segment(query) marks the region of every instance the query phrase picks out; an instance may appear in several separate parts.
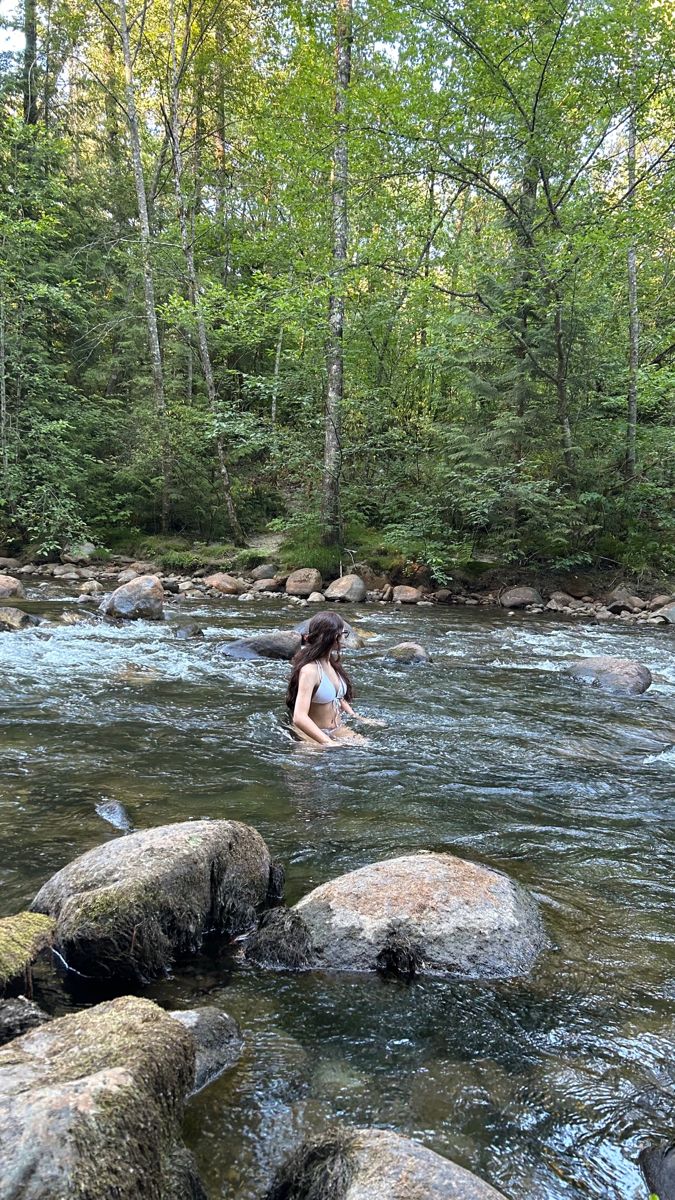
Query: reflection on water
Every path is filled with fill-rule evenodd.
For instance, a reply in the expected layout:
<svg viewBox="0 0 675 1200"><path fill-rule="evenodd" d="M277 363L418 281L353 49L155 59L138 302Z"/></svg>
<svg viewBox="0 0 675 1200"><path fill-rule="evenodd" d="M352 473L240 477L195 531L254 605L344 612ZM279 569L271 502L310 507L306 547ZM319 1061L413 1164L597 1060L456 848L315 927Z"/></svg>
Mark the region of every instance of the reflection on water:
<svg viewBox="0 0 675 1200"><path fill-rule="evenodd" d="M413 1134L520 1200L638 1200L647 1194L634 1162L645 1139L672 1136L674 949L671 917L675 674L670 631L567 623L475 611L363 608L357 622L373 635L350 660L362 707L387 721L387 729L369 731L369 745L324 755L307 753L288 739L282 710L287 664L269 661L236 662L218 656L218 640L295 622L298 614L278 601L261 606L224 601L181 607L181 616L202 624L206 637L198 641L174 640L175 612L166 624L102 625L93 620L0 637L0 813L4 835L0 871L3 914L27 903L45 878L80 851L122 834L96 812L103 805L121 805L135 828L188 818L229 816L255 824L287 867L290 901L326 879L375 859L421 848L444 848L506 870L536 892L554 943L529 980L497 985L423 980L410 986L365 977L266 973L224 958L217 947L146 991L168 1006L215 1003L239 1018L248 1043L238 1067L190 1102L187 1133L213 1198L256 1200L287 1146L332 1116ZM656 683L645 697L627 700L562 679L560 666L571 657L601 652L637 657L652 669ZM434 655L428 667L404 669L382 658L385 645L414 637ZM83 998L52 991L45 1000L57 1012Z"/></svg>

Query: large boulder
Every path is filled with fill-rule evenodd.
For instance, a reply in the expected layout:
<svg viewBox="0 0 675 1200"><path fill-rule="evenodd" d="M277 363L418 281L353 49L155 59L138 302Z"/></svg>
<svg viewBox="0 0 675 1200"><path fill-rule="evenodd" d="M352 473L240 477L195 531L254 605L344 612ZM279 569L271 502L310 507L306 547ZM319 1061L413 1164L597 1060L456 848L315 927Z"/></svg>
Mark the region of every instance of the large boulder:
<svg viewBox="0 0 675 1200"><path fill-rule="evenodd" d="M154 575L139 576L115 589L109 596L105 597L100 606L100 611L107 616L128 619L162 620L163 616L164 591L160 579Z"/></svg>
<svg viewBox="0 0 675 1200"><path fill-rule="evenodd" d="M565 670L572 678L598 688L632 694L643 694L653 682L650 671L637 661L618 657L598 656L579 660L570 664Z"/></svg>
<svg viewBox="0 0 675 1200"><path fill-rule="evenodd" d="M96 547L91 541L85 541L80 543L70 545L64 549L60 556L63 563L70 563L75 564L82 563L84 564L89 563L96 552Z"/></svg>
<svg viewBox="0 0 675 1200"><path fill-rule="evenodd" d="M341 644L343 649L359 649L364 647L365 643L364 639L347 621L343 621L343 625L347 636L343 640ZM295 631L301 635L306 635L311 618L307 618L295 626Z"/></svg>
<svg viewBox="0 0 675 1200"><path fill-rule="evenodd" d="M410 604L415 604L419 603L423 595L422 588L405 585L398 585L393 588L392 597L393 603Z"/></svg>
<svg viewBox="0 0 675 1200"><path fill-rule="evenodd" d="M12 557L0 556L0 571L4 572L18 570L20 567L20 561L17 559Z"/></svg>
<svg viewBox="0 0 675 1200"><path fill-rule="evenodd" d="M388 1130L370 1129L348 1129L339 1127L333 1132L303 1144L279 1171L265 1200L315 1200L319 1197L328 1197L332 1200L504 1200L503 1195L472 1173L415 1141Z"/></svg>
<svg viewBox="0 0 675 1200"><path fill-rule="evenodd" d="M196 1053L195 1074L193 1093L200 1091L237 1062L243 1052L243 1039L237 1021L221 1010L209 1005L198 1009L172 1011L169 1015L181 1024L190 1034L195 1044Z"/></svg>
<svg viewBox="0 0 675 1200"><path fill-rule="evenodd" d="M300 644L300 637L298 633L293 631L279 631L270 633L264 633L245 638L223 643L219 647L219 652L234 659L252 659L261 657L291 661Z"/></svg>
<svg viewBox="0 0 675 1200"><path fill-rule="evenodd" d="M34 622L29 615L18 608L0 607L0 632L18 631L22 629L30 627Z"/></svg>
<svg viewBox="0 0 675 1200"><path fill-rule="evenodd" d="M67 963L90 977L144 980L164 974L176 954L197 952L207 932L238 935L255 924L256 912L265 905L270 884L272 861L262 837L252 827L229 820L204 820L173 824L133 833L92 849L63 868L42 887L31 906L34 911L56 918L56 945Z"/></svg>
<svg viewBox="0 0 675 1200"><path fill-rule="evenodd" d="M367 592L366 584L361 577L355 574L349 574L341 577L329 585L324 594L326 599L330 601L341 601L355 603L363 602L366 598Z"/></svg>
<svg viewBox="0 0 675 1200"><path fill-rule="evenodd" d="M25 598L25 591L21 582L17 579L10 575L0 574L0 598L3 599L12 597L21 598Z"/></svg>
<svg viewBox="0 0 675 1200"><path fill-rule="evenodd" d="M139 1200L206 1200L191 1156L182 1143L180 1128L185 1098L193 1086L195 1050L191 1034L149 1000L126 996L58 1019L31 1031L0 1049L0 1200Z"/></svg>
<svg viewBox="0 0 675 1200"><path fill-rule="evenodd" d="M383 970L411 976L421 972L442 973L475 978L500 978L527 974L547 940L535 901L505 874L445 853L419 853L368 865L315 888L293 908L303 919L312 941L313 965L333 970Z"/></svg>
<svg viewBox="0 0 675 1200"><path fill-rule="evenodd" d="M203 581L204 585L224 595L237 595L246 591L247 587L245 582L228 573L217 572L206 577Z"/></svg>
<svg viewBox="0 0 675 1200"><path fill-rule="evenodd" d="M411 664L426 663L430 661L430 656L423 646L417 643L411 642L404 642L391 647L387 652L387 657L392 658L402 664Z"/></svg>
<svg viewBox="0 0 675 1200"><path fill-rule="evenodd" d="M252 585L250 590L253 595L268 593L280 593L284 591L286 580L285 576L276 576L274 577L266 577L255 581Z"/></svg>
<svg viewBox="0 0 675 1200"><path fill-rule="evenodd" d="M55 921L48 916L31 912L23 912L0 920L0 994L10 984L29 979L30 967L40 953L52 944L55 931Z"/></svg>
<svg viewBox="0 0 675 1200"><path fill-rule="evenodd" d="M542 597L536 589L529 587L523 586L521 587L515 587L506 589L500 596L500 605L505 608L515 609L520 608L524 608L530 605L543 605L544 602Z"/></svg>
<svg viewBox="0 0 675 1200"><path fill-rule="evenodd" d="M31 1000L24 996L19 996L11 999L0 1000L0 1046L27 1032L29 1030L52 1019Z"/></svg>
<svg viewBox="0 0 675 1200"><path fill-rule="evenodd" d="M301 568L291 573L288 577L285 590L287 595L306 598L313 592L322 590L322 578L320 572L314 568Z"/></svg>
<svg viewBox="0 0 675 1200"><path fill-rule="evenodd" d="M657 1196L659 1200L675 1200L675 1145L665 1143L655 1146L647 1146L642 1149L639 1155L638 1161L651 1195Z"/></svg>
<svg viewBox="0 0 675 1200"><path fill-rule="evenodd" d="M625 611L633 613L641 611L648 606L646 602L639 597L629 591L627 588L619 586L613 589L605 598L605 604L611 613L620 613Z"/></svg>
<svg viewBox="0 0 675 1200"><path fill-rule="evenodd" d="M267 580L274 577L276 574L276 565L270 562L259 565L250 571L251 580L256 581Z"/></svg>
<svg viewBox="0 0 675 1200"><path fill-rule="evenodd" d="M668 623L675 624L675 601L657 609L655 615L664 618Z"/></svg>

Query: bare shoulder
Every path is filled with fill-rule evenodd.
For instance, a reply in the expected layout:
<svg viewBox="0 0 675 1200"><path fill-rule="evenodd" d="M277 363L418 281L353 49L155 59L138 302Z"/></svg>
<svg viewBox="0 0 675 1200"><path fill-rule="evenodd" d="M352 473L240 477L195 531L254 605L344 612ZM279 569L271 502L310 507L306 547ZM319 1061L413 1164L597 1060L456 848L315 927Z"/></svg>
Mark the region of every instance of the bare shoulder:
<svg viewBox="0 0 675 1200"><path fill-rule="evenodd" d="M300 669L299 676L300 681L310 679L313 681L318 677L319 669L316 662L305 663Z"/></svg>

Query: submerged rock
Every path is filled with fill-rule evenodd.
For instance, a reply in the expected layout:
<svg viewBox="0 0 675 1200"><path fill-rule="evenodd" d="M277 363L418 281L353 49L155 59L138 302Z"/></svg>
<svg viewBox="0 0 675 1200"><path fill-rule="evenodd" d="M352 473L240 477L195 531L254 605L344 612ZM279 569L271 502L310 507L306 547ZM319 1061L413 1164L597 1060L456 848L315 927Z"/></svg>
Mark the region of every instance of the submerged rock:
<svg viewBox="0 0 675 1200"><path fill-rule="evenodd" d="M305 1143L281 1168L265 1200L504 1200L503 1195L470 1172L413 1140L387 1130L339 1128L325 1136Z"/></svg>
<svg viewBox="0 0 675 1200"><path fill-rule="evenodd" d="M34 1002L23 996L0 1001L0 1046L24 1034L30 1029L49 1021L51 1018L37 1006Z"/></svg>
<svg viewBox="0 0 675 1200"><path fill-rule="evenodd" d="M214 1007L205 1006L201 1008L190 1010L172 1011L168 1014L188 1031L194 1041L196 1050L195 1075L193 1094L201 1090L237 1062L243 1050L243 1039L237 1022L225 1012Z"/></svg>
<svg viewBox="0 0 675 1200"><path fill-rule="evenodd" d="M101 602L100 610L104 615L132 620L134 619L162 620L163 613L164 590L158 577L154 575L142 575L117 588Z"/></svg>
<svg viewBox="0 0 675 1200"><path fill-rule="evenodd" d="M302 917L311 938L313 965L336 970L393 970L408 977L420 973L444 973L473 978L506 978L528 973L547 940L535 901L520 887L501 872L442 853L421 853L371 864L322 885L300 900L293 911Z"/></svg>
<svg viewBox="0 0 675 1200"><path fill-rule="evenodd" d="M341 577L329 585L325 592L325 599L332 601L339 601L355 603L363 602L366 598L367 592L366 584L358 574L349 574Z"/></svg>
<svg viewBox="0 0 675 1200"><path fill-rule="evenodd" d="M25 598L25 591L21 582L17 579L8 575L0 574L0 598L7 598L12 597L21 598Z"/></svg>
<svg viewBox="0 0 675 1200"><path fill-rule="evenodd" d="M420 644L412 642L404 642L391 647L387 652L387 656L403 664L422 663L430 662L430 657L427 651Z"/></svg>
<svg viewBox="0 0 675 1200"><path fill-rule="evenodd" d="M179 640L187 640L200 638L204 638L204 631L200 626L194 623L181 625L176 628L174 632L174 637Z"/></svg>
<svg viewBox="0 0 675 1200"><path fill-rule="evenodd" d="M639 1164L651 1194L656 1195L659 1200L675 1200L675 1145L664 1144L660 1146L643 1148L639 1156Z"/></svg>
<svg viewBox="0 0 675 1200"><path fill-rule="evenodd" d="M30 628L34 623L30 615L17 608L0 607L0 632L18 631L26 628Z"/></svg>
<svg viewBox="0 0 675 1200"><path fill-rule="evenodd" d="M55 923L51 917L32 912L23 912L0 920L0 994L12 982L26 976L31 965L42 951L51 945L54 937Z"/></svg>
<svg viewBox="0 0 675 1200"><path fill-rule="evenodd" d="M105 821L120 831L127 833L133 831L133 825L129 816L124 806L121 802L113 800L103 800L96 803L95 808L96 813Z"/></svg>
<svg viewBox="0 0 675 1200"><path fill-rule="evenodd" d="M0 1200L85 1200L206 1200L192 1158L181 1141L180 1125L186 1096L193 1086L195 1050L190 1034L149 1000L126 996L53 1021L18 1038L0 1050Z"/></svg>
<svg viewBox="0 0 675 1200"><path fill-rule="evenodd" d="M245 638L223 643L219 647L219 652L229 657L242 660L264 657L275 659L291 660L300 644L300 637L298 633L293 631L281 631L270 633L264 633Z"/></svg>
<svg viewBox="0 0 675 1200"><path fill-rule="evenodd" d="M176 954L197 952L207 932L237 935L254 926L257 912L267 901L272 861L262 837L252 827L230 820L203 820L169 825L134 833L90 850L59 871L43 886L30 907L56 918L56 945L68 965L93 978L117 977L142 980L163 975Z"/></svg>
<svg viewBox="0 0 675 1200"><path fill-rule="evenodd" d="M301 915L295 911L279 907L271 910L263 914L256 930L248 940L245 951L246 958L262 966L277 969L295 970L304 969L312 965L314 957L310 932Z"/></svg>
<svg viewBox="0 0 675 1200"><path fill-rule="evenodd" d="M569 665L566 669L566 673L576 680L598 688L624 692L631 694L643 694L653 682L650 671L637 661L623 658L607 656L598 656L580 660Z"/></svg>

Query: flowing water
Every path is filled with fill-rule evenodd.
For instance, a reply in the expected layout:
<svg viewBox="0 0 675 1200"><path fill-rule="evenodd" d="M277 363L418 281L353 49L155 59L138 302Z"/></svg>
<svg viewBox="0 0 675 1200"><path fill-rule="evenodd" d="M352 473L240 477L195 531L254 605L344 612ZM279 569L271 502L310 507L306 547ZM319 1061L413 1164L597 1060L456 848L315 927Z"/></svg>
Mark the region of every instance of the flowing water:
<svg viewBox="0 0 675 1200"><path fill-rule="evenodd" d="M314 753L292 742L282 720L287 664L265 660L234 662L216 652L221 639L294 624L298 611L273 602L182 602L163 624L60 624L0 637L0 784L2 916L27 905L43 880L83 850L123 833L101 817L122 804L135 828L199 817L231 817L253 824L286 866L289 903L325 880L372 861L420 849L443 849L503 869L534 891L553 942L529 979L497 983L423 980L407 985L359 975L273 973L246 966L216 947L144 992L168 1007L217 1004L238 1018L247 1040L238 1066L189 1102L185 1130L212 1200L259 1200L277 1162L301 1135L336 1117L350 1124L385 1126L419 1139L493 1183L511 1200L639 1200L648 1194L635 1163L641 1145L673 1135L674 929L672 911L675 739L673 635L669 629L586 624L476 610L363 607L341 610L372 637L348 658L361 709L388 722L364 747ZM565 680L559 670L570 657L602 653L634 656L652 669L655 684L643 698L619 697ZM382 648L404 639L420 640L434 656L432 665L411 669L387 663ZM56 1013L82 1001L64 986L40 997ZM176 641L175 624L190 619L204 626L204 640ZM55 592L40 608L58 616L67 602Z"/></svg>

